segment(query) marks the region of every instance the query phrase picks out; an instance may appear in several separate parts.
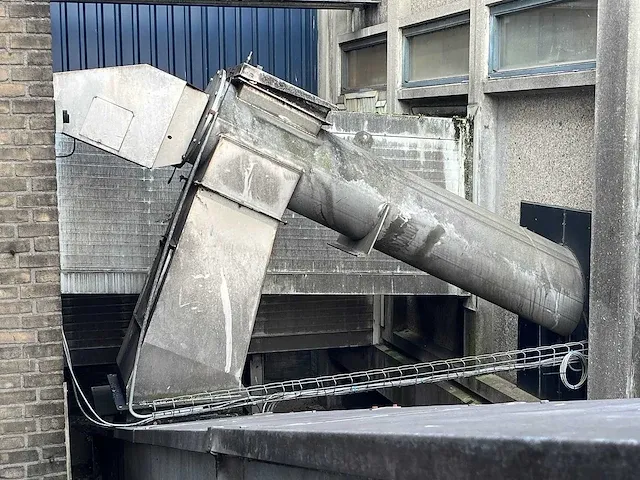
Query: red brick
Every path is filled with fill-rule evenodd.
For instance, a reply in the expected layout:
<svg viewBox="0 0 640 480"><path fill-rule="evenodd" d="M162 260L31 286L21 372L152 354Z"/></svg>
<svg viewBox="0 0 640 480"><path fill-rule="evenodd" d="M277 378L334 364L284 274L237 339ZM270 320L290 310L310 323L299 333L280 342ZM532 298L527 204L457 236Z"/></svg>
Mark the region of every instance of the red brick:
<svg viewBox="0 0 640 480"><path fill-rule="evenodd" d="M0 178L0 192L12 192L27 191L27 180L22 178Z"/></svg>
<svg viewBox="0 0 640 480"><path fill-rule="evenodd" d="M18 237L23 238L37 237L48 236L57 236L59 232L57 223L41 223L37 224L18 225Z"/></svg>
<svg viewBox="0 0 640 480"><path fill-rule="evenodd" d="M31 280L31 275L29 270L25 269L19 270L4 270L0 271L0 284L5 285L10 285L18 283L29 283Z"/></svg>
<svg viewBox="0 0 640 480"><path fill-rule="evenodd" d="M12 49L26 49L30 50L45 49L51 49L51 36L46 34L15 34L11 36L10 45Z"/></svg>
<svg viewBox="0 0 640 480"><path fill-rule="evenodd" d="M49 2L41 2L29 3L26 1L9 4L9 16L15 18L43 18L49 16Z"/></svg>
<svg viewBox="0 0 640 480"><path fill-rule="evenodd" d="M0 390L13 390L21 387L22 381L22 374L15 374L13 375L0 375ZM0 398L2 398L2 394L0 394Z"/></svg>
<svg viewBox="0 0 640 480"><path fill-rule="evenodd" d="M0 32L5 33L19 33L25 31L25 25L23 21L15 19L8 19L4 18L0 20Z"/></svg>
<svg viewBox="0 0 640 480"><path fill-rule="evenodd" d="M8 344L31 343L35 343L37 340L37 336L35 331L4 331L0 330L0 344Z"/></svg>
<svg viewBox="0 0 640 480"><path fill-rule="evenodd" d="M59 266L60 262L58 253L50 253L44 254L35 254L21 255L19 259L19 266L22 268L38 267L42 267Z"/></svg>
<svg viewBox="0 0 640 480"><path fill-rule="evenodd" d="M25 85L13 83L6 83L4 84L0 84L0 97L18 97L25 96L27 90Z"/></svg>
<svg viewBox="0 0 640 480"><path fill-rule="evenodd" d="M32 432L36 430L36 424L35 420L20 420L22 421L6 422L0 423L0 434L6 434L25 433Z"/></svg>
<svg viewBox="0 0 640 480"><path fill-rule="evenodd" d="M28 301L19 301L21 302L14 301L9 302L0 302L0 315L13 315L31 313L32 311L32 302Z"/></svg>
<svg viewBox="0 0 640 480"><path fill-rule="evenodd" d="M36 300L36 311L39 313L44 313L61 312L61 301L59 297L55 299L40 299Z"/></svg>
<svg viewBox="0 0 640 480"><path fill-rule="evenodd" d="M51 236L52 237L41 237L35 239L35 251L40 252L52 252L59 251L59 238ZM53 219L57 221L57 212L55 217L51 214L42 212L37 215L34 213L35 220L40 222L39 218L44 218L39 216L41 215L45 216L49 220Z"/></svg>
<svg viewBox="0 0 640 480"><path fill-rule="evenodd" d="M42 283L40 284L36 284L22 285L20 288L20 295L22 299L51 297L55 296L60 295L60 284L54 284Z"/></svg>

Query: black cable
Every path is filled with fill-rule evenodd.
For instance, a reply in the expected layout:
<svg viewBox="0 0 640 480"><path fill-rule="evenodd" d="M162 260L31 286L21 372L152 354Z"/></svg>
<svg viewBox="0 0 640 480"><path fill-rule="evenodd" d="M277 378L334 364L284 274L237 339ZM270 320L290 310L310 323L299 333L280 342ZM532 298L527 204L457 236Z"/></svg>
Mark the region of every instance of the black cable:
<svg viewBox="0 0 640 480"><path fill-rule="evenodd" d="M56 158L66 158L71 156L75 153L76 147L76 140L77 139L73 138L73 147L72 151L68 154L62 155L56 155Z"/></svg>

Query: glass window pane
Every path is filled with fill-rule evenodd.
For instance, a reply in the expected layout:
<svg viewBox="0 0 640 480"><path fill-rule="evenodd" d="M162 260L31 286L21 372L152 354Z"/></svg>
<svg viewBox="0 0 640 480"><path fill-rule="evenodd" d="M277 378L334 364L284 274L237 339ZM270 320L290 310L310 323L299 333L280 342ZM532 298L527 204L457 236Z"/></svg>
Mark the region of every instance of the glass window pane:
<svg viewBox="0 0 640 480"><path fill-rule="evenodd" d="M385 43L378 44L345 52L346 56L346 77L347 83L346 88L351 89L362 89L367 87L387 85L387 44Z"/></svg>
<svg viewBox="0 0 640 480"><path fill-rule="evenodd" d="M470 28L468 24L408 37L408 58L409 64L408 81L421 81L441 78L465 76L469 75L469 42Z"/></svg>
<svg viewBox="0 0 640 480"><path fill-rule="evenodd" d="M573 0L529 9L497 17L497 36L499 56L497 70L538 67L573 62L594 61L596 54L597 0Z"/></svg>

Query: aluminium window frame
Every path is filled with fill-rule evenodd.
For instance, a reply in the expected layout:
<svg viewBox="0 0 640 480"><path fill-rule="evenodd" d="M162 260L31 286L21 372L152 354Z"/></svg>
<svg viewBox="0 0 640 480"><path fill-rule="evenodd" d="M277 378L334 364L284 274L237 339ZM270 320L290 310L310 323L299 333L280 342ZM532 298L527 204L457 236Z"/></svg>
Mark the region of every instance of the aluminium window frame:
<svg viewBox="0 0 640 480"><path fill-rule="evenodd" d="M348 67L347 54L352 51L375 46L382 44L388 45L388 37L386 32L346 42L340 44L341 56L341 84L340 89L341 95L352 93L356 93L372 91L386 91L387 87L388 81L383 84L372 85L360 88L348 88ZM388 67L388 50L387 52L386 63Z"/></svg>
<svg viewBox="0 0 640 480"><path fill-rule="evenodd" d="M596 66L596 60L576 61L553 64L534 67L526 67L498 70L500 54L500 43L498 39L497 30L498 17L502 17L511 14L548 5L563 3L572 0L515 0L497 5L490 7L489 33L489 55L488 76L490 79L501 78L506 78L520 76L531 76L545 74L580 72L595 70Z"/></svg>
<svg viewBox="0 0 640 480"><path fill-rule="evenodd" d="M469 74L465 75L442 77L420 80L409 80L411 68L409 38L444 30L455 27L465 25L469 25L471 39L470 11L453 14L452 16L437 19L402 29L403 42L402 88L420 87L452 84L469 83ZM468 59L470 69L471 53Z"/></svg>

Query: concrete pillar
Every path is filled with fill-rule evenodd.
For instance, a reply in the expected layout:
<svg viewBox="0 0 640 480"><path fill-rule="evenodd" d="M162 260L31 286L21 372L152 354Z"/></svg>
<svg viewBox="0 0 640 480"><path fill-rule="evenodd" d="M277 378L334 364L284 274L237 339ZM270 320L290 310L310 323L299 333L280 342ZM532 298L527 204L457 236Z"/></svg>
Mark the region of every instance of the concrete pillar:
<svg viewBox="0 0 640 480"><path fill-rule="evenodd" d="M401 20L408 16L411 10L411 2L407 1L396 1L388 1L387 12L387 24L388 28L387 35L387 113L392 114L404 114L409 113L407 106L398 100L398 90L402 85L402 69L404 42L400 25Z"/></svg>
<svg viewBox="0 0 640 480"><path fill-rule="evenodd" d="M620 398L635 397L640 394L640 267L639 263L640 227L638 212L640 181L640 145L639 138L640 116L640 4L637 0L600 0L598 16L598 41L596 89L595 136L596 153L595 166L595 190L593 211L589 341L589 398Z"/></svg>
<svg viewBox="0 0 640 480"><path fill-rule="evenodd" d="M473 121L474 136L472 181L474 202L493 212L500 213L501 201L501 193L505 182L504 171L506 159L497 156L497 144L496 133L498 129L498 99L484 93L484 83L488 75L489 35L489 9L484 0L470 0L471 12L470 61L468 115ZM472 355L513 349L517 347L517 321L515 315L482 299L472 298L466 307L476 312L466 315L465 328L465 354ZM506 374L510 380L515 381L515 375Z"/></svg>

